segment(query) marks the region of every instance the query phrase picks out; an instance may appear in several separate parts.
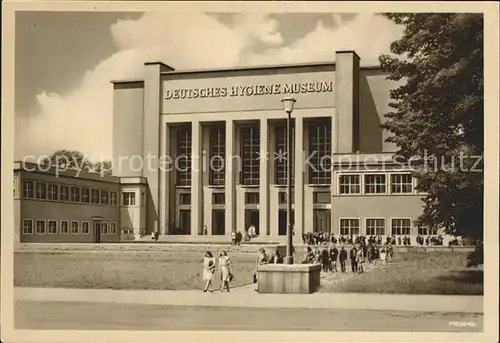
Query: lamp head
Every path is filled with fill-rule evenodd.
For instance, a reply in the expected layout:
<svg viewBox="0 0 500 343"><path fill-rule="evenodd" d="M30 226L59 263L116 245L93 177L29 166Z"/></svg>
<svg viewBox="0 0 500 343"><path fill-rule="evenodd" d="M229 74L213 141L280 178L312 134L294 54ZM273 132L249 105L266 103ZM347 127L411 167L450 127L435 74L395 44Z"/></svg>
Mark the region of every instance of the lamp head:
<svg viewBox="0 0 500 343"><path fill-rule="evenodd" d="M281 100L281 101L283 104L284 109L286 113L290 114L293 110L294 109L294 105L296 101L297 100L292 97L286 97Z"/></svg>

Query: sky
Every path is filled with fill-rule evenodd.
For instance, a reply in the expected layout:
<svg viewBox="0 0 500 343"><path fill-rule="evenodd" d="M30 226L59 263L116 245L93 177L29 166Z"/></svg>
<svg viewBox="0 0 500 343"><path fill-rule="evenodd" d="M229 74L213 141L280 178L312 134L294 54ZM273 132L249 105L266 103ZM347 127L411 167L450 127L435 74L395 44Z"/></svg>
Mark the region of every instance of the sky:
<svg viewBox="0 0 500 343"><path fill-rule="evenodd" d="M182 15L178 13L42 12L16 12L15 104L16 108L15 151L16 161L29 156L43 156L60 149L79 150L95 162L112 156L112 80L141 78L145 61L161 61L177 69L224 68L224 67L333 61L337 50L355 50L361 58L360 65L377 65L379 55L389 52L389 44L401 36L402 29L381 16L367 13L351 14L299 13L295 14L227 13L191 13Z"/></svg>

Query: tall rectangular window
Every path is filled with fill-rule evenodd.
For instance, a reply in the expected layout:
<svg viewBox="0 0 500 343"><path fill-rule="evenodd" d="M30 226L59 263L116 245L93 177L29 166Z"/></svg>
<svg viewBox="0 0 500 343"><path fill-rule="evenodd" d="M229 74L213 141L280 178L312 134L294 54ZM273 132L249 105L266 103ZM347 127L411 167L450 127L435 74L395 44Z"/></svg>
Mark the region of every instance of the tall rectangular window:
<svg viewBox="0 0 500 343"><path fill-rule="evenodd" d="M31 219L24 219L23 222L23 234L33 234L33 220Z"/></svg>
<svg viewBox="0 0 500 343"><path fill-rule="evenodd" d="M366 219L366 235L377 236L381 236L385 235L385 228L386 226L385 219Z"/></svg>
<svg viewBox="0 0 500 343"><path fill-rule="evenodd" d="M177 133L177 185L182 186L187 186L191 185L191 154L192 134L190 125L186 125L178 128Z"/></svg>
<svg viewBox="0 0 500 343"><path fill-rule="evenodd" d="M118 205L117 204L117 193L115 192L111 192L110 195L110 204L114 206Z"/></svg>
<svg viewBox="0 0 500 343"><path fill-rule="evenodd" d="M43 220L36 220L36 234L45 234L46 232L46 226L45 228L46 222Z"/></svg>
<svg viewBox="0 0 500 343"><path fill-rule="evenodd" d="M23 197L26 198L34 198L34 183L31 181L24 181L23 184Z"/></svg>
<svg viewBox="0 0 500 343"><path fill-rule="evenodd" d="M391 227L392 235L410 235L411 229L411 219L392 219Z"/></svg>
<svg viewBox="0 0 500 343"><path fill-rule="evenodd" d="M211 128L210 135L210 156L209 163L210 181L210 185L221 186L225 184L225 152L226 146L225 131L225 127L222 125L218 125Z"/></svg>
<svg viewBox="0 0 500 343"><path fill-rule="evenodd" d="M391 177L391 193L396 194L406 194L410 193L411 194L413 190L412 183L412 175L410 174L392 174Z"/></svg>
<svg viewBox="0 0 500 343"><path fill-rule="evenodd" d="M76 203L80 202L80 189L77 187L72 187L71 190L71 194L72 202L76 202Z"/></svg>
<svg viewBox="0 0 500 343"><path fill-rule="evenodd" d="M63 201L69 201L69 187L67 186L61 185L60 188L60 200Z"/></svg>
<svg viewBox="0 0 500 343"><path fill-rule="evenodd" d="M79 222L75 221L71 222L71 233L74 234L78 234L79 232Z"/></svg>
<svg viewBox="0 0 500 343"><path fill-rule="evenodd" d="M292 120L291 127L292 125L291 144L292 148L290 153L288 152L287 139L287 124L285 120L285 123L281 124L275 126L275 149L273 158L275 166L275 181L277 185L286 185L287 183L288 172L287 169L288 158L291 157L291 173L292 185L294 181L295 146L295 133L294 124Z"/></svg>
<svg viewBox="0 0 500 343"><path fill-rule="evenodd" d="M58 186L54 184L49 184L48 187L48 200L53 200L57 201L58 199Z"/></svg>
<svg viewBox="0 0 500 343"><path fill-rule="evenodd" d="M85 221L81 223L81 233L84 234L88 234L90 232L89 229L89 222L85 222Z"/></svg>
<svg viewBox="0 0 500 343"><path fill-rule="evenodd" d="M99 190L93 190L91 191L92 197L92 204L98 204L100 203Z"/></svg>
<svg viewBox="0 0 500 343"><path fill-rule="evenodd" d="M309 149L307 157L310 163L309 168L309 184L317 184L322 185L331 184L332 156L332 149L331 151L332 139L331 121L330 117L325 119L317 120L309 125Z"/></svg>
<svg viewBox="0 0 500 343"><path fill-rule="evenodd" d="M81 199L82 203L89 203L90 201L90 190L87 188L83 188L81 191Z"/></svg>
<svg viewBox="0 0 500 343"><path fill-rule="evenodd" d="M60 226L60 233L63 234L68 234L69 232L69 226L68 221L61 221Z"/></svg>
<svg viewBox="0 0 500 343"><path fill-rule="evenodd" d="M48 233L51 234L57 234L57 221L53 220L49 220L48 223Z"/></svg>
<svg viewBox="0 0 500 343"><path fill-rule="evenodd" d="M260 161L259 157L260 153L260 129L259 125L250 125L248 126L241 127L241 135L242 139L241 144L242 169L241 178L242 185L259 185Z"/></svg>
<svg viewBox="0 0 500 343"><path fill-rule="evenodd" d="M359 235L359 231L360 227L359 223L359 219L355 218L353 219L341 219L340 222L340 234L343 235L350 235L348 236L355 235Z"/></svg>
<svg viewBox="0 0 500 343"><path fill-rule="evenodd" d="M104 205L108 205L108 191L101 191L101 204Z"/></svg>
<svg viewBox="0 0 500 343"><path fill-rule="evenodd" d="M381 194L386 193L386 175L384 174L367 174L369 175L365 175L365 184L364 186L365 190L365 194Z"/></svg>
<svg viewBox="0 0 500 343"><path fill-rule="evenodd" d="M360 194L360 176L358 175L340 175L339 178L339 193L342 194Z"/></svg>

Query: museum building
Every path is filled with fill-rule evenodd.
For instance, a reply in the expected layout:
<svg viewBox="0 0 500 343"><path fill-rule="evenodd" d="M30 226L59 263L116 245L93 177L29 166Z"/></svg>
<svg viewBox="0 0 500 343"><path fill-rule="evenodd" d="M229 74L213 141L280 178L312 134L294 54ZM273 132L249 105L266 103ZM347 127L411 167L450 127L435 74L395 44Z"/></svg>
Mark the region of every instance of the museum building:
<svg viewBox="0 0 500 343"><path fill-rule="evenodd" d="M334 62L202 70L176 70L160 62L145 63L142 80L113 81L113 176L107 177L85 173L55 178L54 171L29 172L19 166L17 170L21 241L37 241L38 221L45 220L45 233L51 228L49 220L58 222L58 233L53 235L55 241L96 241L95 231L106 232L99 237L100 241L122 241L141 238L154 232L171 239L199 240L215 236L219 239L230 237L232 230L243 231L253 224L261 241L279 241L286 236L287 118L281 99L292 96L296 101L291 117L292 211L296 239L301 240L302 233L318 231L344 235L382 235L409 236L437 234L414 226L413 222L422 212L421 194L416 193L417 181L408 168L394 158L395 146L385 141L389 134L380 127L389 111L390 89L397 86L380 67L361 67L358 55L352 51L337 51ZM64 200L43 200L37 182L58 183L57 190ZM23 220L33 220L31 229L25 229ZM33 185L28 186L22 182L30 179ZM70 235L73 229L81 234Z"/></svg>

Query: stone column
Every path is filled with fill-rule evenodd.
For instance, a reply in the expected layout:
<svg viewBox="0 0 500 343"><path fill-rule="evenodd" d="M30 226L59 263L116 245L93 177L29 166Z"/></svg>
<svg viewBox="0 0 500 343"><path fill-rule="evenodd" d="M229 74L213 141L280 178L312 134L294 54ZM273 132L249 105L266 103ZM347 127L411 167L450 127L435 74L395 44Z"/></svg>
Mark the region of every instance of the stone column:
<svg viewBox="0 0 500 343"><path fill-rule="evenodd" d="M202 141L202 128L199 121L196 120L192 121L191 146L191 164L192 168L191 173L191 236L197 236L203 228L203 177L202 179L203 173L202 166L203 168Z"/></svg>
<svg viewBox="0 0 500 343"><path fill-rule="evenodd" d="M225 176L225 235L230 236L233 229L236 229L235 214L235 209L236 199L235 194L236 190L235 169L236 164L235 157L235 124L233 120L225 120L225 138L226 142L225 153L225 169L226 167Z"/></svg>
<svg viewBox="0 0 500 343"><path fill-rule="evenodd" d="M176 189L170 187L170 178L168 177L170 168L173 168L170 154L170 129L168 124L161 124L160 133L160 159L159 163L160 183L160 191L159 208L160 220L159 227L157 229L160 235L166 235L166 228L170 220L169 215L169 207L170 207L168 194Z"/></svg>
<svg viewBox="0 0 500 343"><path fill-rule="evenodd" d="M303 117L295 117L295 167L294 185L295 221L295 239L301 239L304 228L304 168L305 170L304 161L304 157L303 153L304 149L304 142Z"/></svg>
<svg viewBox="0 0 500 343"><path fill-rule="evenodd" d="M269 125L267 119L260 119L260 167L259 190L259 226L260 236L272 234L270 231L269 220L269 161L271 154L269 151L269 131L268 129Z"/></svg>

